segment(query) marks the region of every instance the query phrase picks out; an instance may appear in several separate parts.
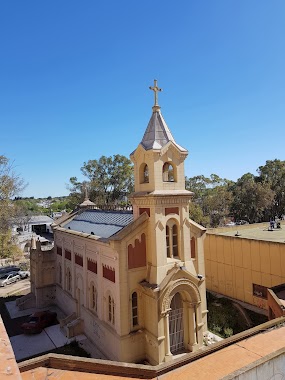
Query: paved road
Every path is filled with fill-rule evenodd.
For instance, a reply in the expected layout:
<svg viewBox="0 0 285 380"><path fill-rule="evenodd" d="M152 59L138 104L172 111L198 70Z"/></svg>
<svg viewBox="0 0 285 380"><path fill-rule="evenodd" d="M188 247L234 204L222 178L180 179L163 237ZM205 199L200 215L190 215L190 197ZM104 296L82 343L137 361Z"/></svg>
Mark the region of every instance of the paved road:
<svg viewBox="0 0 285 380"><path fill-rule="evenodd" d="M24 279L19 281L15 283L10 284L5 287L0 287L0 297L8 297L6 296L21 294L21 295L26 294L30 292L30 278L26 279Z"/></svg>

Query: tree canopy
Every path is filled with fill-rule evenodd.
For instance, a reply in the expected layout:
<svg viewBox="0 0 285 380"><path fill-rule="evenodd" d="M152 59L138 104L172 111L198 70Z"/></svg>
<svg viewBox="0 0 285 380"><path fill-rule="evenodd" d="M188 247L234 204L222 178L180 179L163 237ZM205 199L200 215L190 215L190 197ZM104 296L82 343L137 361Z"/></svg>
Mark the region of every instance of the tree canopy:
<svg viewBox="0 0 285 380"><path fill-rule="evenodd" d="M276 159L274 160L267 160L265 166L260 166L257 171L259 175L259 180L263 185L267 185L271 189L274 194L273 202L269 210L269 214L274 215L280 216L280 215L284 214L285 206L285 161L280 160Z"/></svg>
<svg viewBox="0 0 285 380"><path fill-rule="evenodd" d="M71 191L70 197L70 201L74 206L84 199L84 187L87 186L89 195L89 199L98 205L107 205L111 206L119 203L123 204L125 201L125 197L129 195L133 190L134 183L133 166L131 162L127 157L120 155L116 155L108 157L104 156L99 158L99 160L94 159L83 163L81 170L82 173L88 180L80 182L75 176L70 178L69 190Z"/></svg>
<svg viewBox="0 0 285 380"><path fill-rule="evenodd" d="M9 159L3 155L0 155L0 257L15 257L15 255L19 254L19 250L13 242L13 238L11 234L10 227L15 217L22 212L20 209L13 204L12 199L13 197L21 192L25 186L23 179L19 175L15 173L13 165Z"/></svg>
<svg viewBox="0 0 285 380"><path fill-rule="evenodd" d="M201 175L185 178L186 189L194 192L189 212L190 218L207 227L215 227L223 225L232 220L244 220L250 223L268 221L276 216L280 217L285 214L285 161L276 159L266 161L265 165L261 166L257 169L257 176L247 172L235 182L226 178L222 178L216 174L212 174L208 177ZM134 176L132 162L127 158L120 155L116 155L109 157L104 156L100 158L84 162L81 171L86 179L81 182L75 177L71 177L69 186L70 194L67 208L73 208L84 200L84 186L88 187L89 198L98 206L108 206L113 207L125 204L127 196L133 191L134 183Z"/></svg>
<svg viewBox="0 0 285 380"><path fill-rule="evenodd" d="M211 174L209 178L202 175L189 178L186 177L186 188L194 193L192 203L190 206L190 217L200 224L210 227L214 227L225 224L226 220L244 220L250 223L268 221L277 217L280 218L285 214L285 161L276 160L268 160L264 166L260 166L257 170L257 176L250 173L245 174L235 182L221 178L215 174Z"/></svg>
<svg viewBox="0 0 285 380"><path fill-rule="evenodd" d="M211 174L209 178L202 175L189 178L186 177L186 189L194 192L193 201L190 207L190 217L198 223L207 226L211 226L215 227L219 225L221 221L228 217L230 205L232 200L232 192L229 190L233 182L222 178L215 174Z"/></svg>
<svg viewBox="0 0 285 380"><path fill-rule="evenodd" d="M3 155L0 155L0 233L6 233L8 230L13 216L15 216L17 210L13 206L12 202L12 198L18 194L24 189L25 185L24 181L19 175L15 173L14 169L13 164L8 158Z"/></svg>
<svg viewBox="0 0 285 380"><path fill-rule="evenodd" d="M247 173L242 176L235 184L232 189L233 193L233 201L231 205L231 210L236 219L242 219L247 221L250 223L259 222L265 220L265 216L272 207L273 202L274 198L274 191L270 189L270 186L266 183L259 182L257 178L251 173Z"/></svg>

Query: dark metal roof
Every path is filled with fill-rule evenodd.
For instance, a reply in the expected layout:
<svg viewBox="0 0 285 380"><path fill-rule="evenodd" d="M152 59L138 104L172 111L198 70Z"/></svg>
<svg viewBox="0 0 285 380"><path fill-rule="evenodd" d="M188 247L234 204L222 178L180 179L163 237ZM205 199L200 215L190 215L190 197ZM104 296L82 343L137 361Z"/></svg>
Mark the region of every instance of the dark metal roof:
<svg viewBox="0 0 285 380"><path fill-rule="evenodd" d="M115 234L133 221L133 215L132 211L113 211L91 210L87 210L75 216L71 221L64 225L64 228L69 229L75 231L87 233L96 235L103 238L107 238Z"/></svg>

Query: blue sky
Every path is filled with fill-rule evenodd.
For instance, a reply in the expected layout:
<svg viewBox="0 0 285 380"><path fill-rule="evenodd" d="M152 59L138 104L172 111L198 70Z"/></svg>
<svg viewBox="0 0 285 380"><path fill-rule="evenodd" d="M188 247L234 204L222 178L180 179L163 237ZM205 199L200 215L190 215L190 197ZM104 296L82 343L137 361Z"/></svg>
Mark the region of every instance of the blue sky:
<svg viewBox="0 0 285 380"><path fill-rule="evenodd" d="M0 152L14 161L15 170L29 183L22 195L38 197L68 195L66 185L72 175L82 179L80 168L85 161L115 154L129 155L141 141L152 112L153 94L148 88L156 78L163 92L159 94L159 103L164 117L177 142L190 151L185 164L185 174L189 177L201 174L209 176L212 172L234 181L246 172L256 173L256 169L270 159L284 159L285 115L285 2L281 0L180 0L176 2L165 0L60 1L14 0L0 3Z"/></svg>

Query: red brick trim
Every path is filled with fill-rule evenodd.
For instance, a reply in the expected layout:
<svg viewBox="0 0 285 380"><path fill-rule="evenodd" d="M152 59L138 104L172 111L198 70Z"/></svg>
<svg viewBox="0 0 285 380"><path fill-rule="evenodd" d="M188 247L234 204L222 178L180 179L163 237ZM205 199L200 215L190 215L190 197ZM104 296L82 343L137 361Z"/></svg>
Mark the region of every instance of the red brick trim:
<svg viewBox="0 0 285 380"><path fill-rule="evenodd" d="M71 261L71 251L65 249L65 258Z"/></svg>
<svg viewBox="0 0 285 380"><path fill-rule="evenodd" d="M89 259L87 259L87 269L92 272L96 274L97 274L97 262L93 261Z"/></svg>
<svg viewBox="0 0 285 380"><path fill-rule="evenodd" d="M179 208L177 207L173 207L171 208L165 208L165 216L169 215L170 214L175 214L179 215Z"/></svg>

